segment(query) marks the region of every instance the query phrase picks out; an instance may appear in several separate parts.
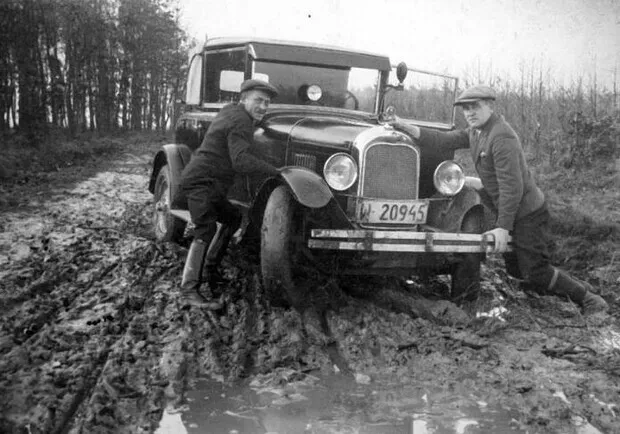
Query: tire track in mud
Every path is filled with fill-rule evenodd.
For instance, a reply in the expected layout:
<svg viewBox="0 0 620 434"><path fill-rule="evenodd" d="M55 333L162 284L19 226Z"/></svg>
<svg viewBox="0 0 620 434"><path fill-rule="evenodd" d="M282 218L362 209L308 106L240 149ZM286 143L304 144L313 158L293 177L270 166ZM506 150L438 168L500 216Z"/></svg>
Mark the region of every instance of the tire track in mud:
<svg viewBox="0 0 620 434"><path fill-rule="evenodd" d="M231 282L223 291L216 304L221 308L210 310L193 309L185 314L185 321L190 324L191 334L187 348L187 357L180 365L189 363L186 378L208 377L223 381L234 381L253 376L268 373L281 368L293 368L305 372L331 368L334 362L326 345L324 330L317 330L307 323L308 316L296 310L271 306L262 288L256 268L251 259L245 258L243 252L235 251L230 256L235 258L236 264L227 264L227 270L233 274ZM177 402L171 402L172 407L184 401L182 396L175 396ZM335 344L331 343L332 352L338 352ZM321 315L312 315L312 321L316 320ZM180 366L177 371L185 370Z"/></svg>
<svg viewBox="0 0 620 434"><path fill-rule="evenodd" d="M7 355L8 364L4 368L15 373L15 380L7 389L19 391L26 380L34 380L36 376L33 372L39 371L50 378L51 385L64 395L59 402L48 402L48 411L39 415L30 413L27 418L43 432L66 433L73 415L80 406L85 407L82 426L114 427L116 423L106 422L105 415L109 408L109 402L127 398L133 394L152 395L156 388L149 385L150 381L161 382L161 379L137 378L139 371L134 368L124 376L119 376L117 370L124 362L133 365L142 361L151 366L157 358L136 354L134 349L143 350L159 342L153 338L157 335L152 329L158 327L157 318L162 307L155 304L166 305L168 301L160 297L153 297L152 284L163 274L169 272L170 256L165 262L165 267L152 266L160 257L160 247L142 240L127 256L122 256L114 263L97 268L92 277L82 285L63 284L46 294L46 298L71 300L67 303L57 302L54 309L46 311L45 321L37 323L38 329L31 328L29 339L21 341L13 339L16 345ZM16 409L29 407L26 401L39 395L48 401L47 390L50 385L47 381L35 382L25 396L13 397L8 406ZM27 313L45 302L39 294L35 299L25 301L19 311ZM132 386L128 379L136 381L145 385ZM2 329L11 331L5 322ZM96 432L86 428L84 432Z"/></svg>
<svg viewBox="0 0 620 434"><path fill-rule="evenodd" d="M50 227L32 241L52 246L33 253L29 259L14 268L19 271L9 286L18 289L18 296L6 296L14 302L12 311L3 316L2 331L22 330L22 339L12 339L10 353L2 354L3 372L10 372L13 378L2 385L9 393L2 406L6 411L0 426L10 433L27 427L33 432L152 432L164 405L182 406L185 392L199 374L229 380L291 368L301 372L330 371L336 363L346 373L346 362L335 342L325 343L326 322L322 312L305 312L271 307L260 287L255 261L235 250L230 256L236 260L227 264L232 283L220 298L221 308L213 311L181 311L178 302L178 278L184 255L174 246L161 246L139 236L150 225L146 218L148 201L141 204L123 198L144 189L144 175L139 184L115 170L110 177L97 176L82 186L64 191L65 203L51 208L52 222L45 222ZM313 288L315 301L323 303L333 297ZM126 164L122 173L136 175ZM41 402L33 408L29 402Z"/></svg>
<svg viewBox="0 0 620 434"><path fill-rule="evenodd" d="M159 350L159 338L161 325L158 320L169 300L163 293L156 297L153 290L154 284L167 270L152 266L150 273L142 271L127 287L132 293L125 295L117 309L118 329L114 339L107 348L107 356L101 365L95 385L89 394L90 398L82 403L82 415L71 429L80 432L96 432L105 428L112 430L118 429L119 422L133 427L136 432L142 430L149 431L162 401L166 379L161 377L159 370L155 369ZM159 258L160 252L150 244L135 253L141 256L142 270L147 270ZM154 417L148 419L149 414Z"/></svg>
<svg viewBox="0 0 620 434"><path fill-rule="evenodd" d="M606 410L595 417L589 410L598 406L597 401L609 403L618 389L618 381L612 380L608 389L591 390L585 378L601 378L601 372L586 373L578 365L574 370L544 357L540 351L554 339L590 340L595 335L582 325L573 329L569 325L584 320L578 316L569 321L566 304L554 297L544 297L544 314L548 325L563 317L561 330L541 329L531 318L541 314L537 306L525 305L523 296L506 287L501 290L518 301L504 302L511 312L504 320L483 317L457 321L449 305L439 300L430 302L384 282L369 282L352 294L342 294L332 285L313 282L318 293L328 287L332 303L325 303L326 309L308 317L292 309L275 308L260 301L263 295L257 286L254 293L261 331L251 382L280 396L300 381L305 382L316 374L347 376L355 383L367 384L367 395L362 397L358 390L338 392L338 407L345 413L337 416L338 423L360 428L364 421L372 423L391 419L410 420L412 413L427 420L433 420L446 430L464 416L462 407L479 405L501 415L497 420L487 414L476 422L484 432L582 432L577 427L597 432L593 423L607 431L616 424L617 415ZM231 288L223 299L225 304L236 305L213 315L215 324L240 324L233 342L224 340L227 350L219 345L217 329L209 339L215 345L194 353L192 362L198 367L192 374L236 384L246 373L235 368L247 355L234 342L246 342L243 324L249 324L241 295ZM499 276L486 268L485 292L494 291L492 285ZM419 317L420 306L409 307L421 302L435 320ZM317 339L311 330L313 326L328 334ZM245 406L239 410L252 415L252 407ZM372 291L389 295L385 301ZM359 418L347 419L362 412L361 426ZM409 408L414 402L418 409Z"/></svg>
<svg viewBox="0 0 620 434"><path fill-rule="evenodd" d="M487 400L512 409L517 428L542 427L571 433L571 414L582 414L602 429L612 427L619 421L614 412L599 407L617 397L617 357L612 353L569 352L577 347L563 346L565 340L586 345L597 332L573 314L574 307L548 296L527 301L509 287L503 290L510 313L505 324L493 319L460 318L451 302L422 298L435 290L426 284L407 289L381 281L341 286L333 281L317 279L308 283L309 308L301 311L272 306L260 285L256 257L234 245L224 263L230 283L214 301L214 310L181 310L178 287L185 251L174 245L155 244L149 237L150 197L145 188L154 147L145 156L109 162L113 168L51 194L49 202L41 201L37 208L17 210L11 219L41 222L38 232L13 237L28 246L29 256L4 263L7 271L0 271L0 303L5 306L0 321L0 419L0 431L42 433L149 433L155 430L164 408L180 411L187 407L186 396L196 380L206 377L228 383L249 381L281 388L319 373L360 379L376 393L365 396L339 394L339 403L345 411L376 421L386 417L403 418L406 410L382 398L390 386L390 393L421 392L430 396L422 411L432 414L454 394ZM492 293L499 277L487 269L485 288ZM563 390L570 405L555 396ZM4 231L18 230L8 222ZM594 372L582 372L589 366Z"/></svg>
<svg viewBox="0 0 620 434"><path fill-rule="evenodd" d="M6 263L0 296L5 307L0 324L0 387L4 392L0 398L0 431L42 433L85 432L135 432L151 432L159 417L167 380L157 367L161 351L159 337L166 334L167 325L159 322L169 303L165 279L178 274L179 250L171 246L160 246L141 236L148 215L144 189L150 159L149 155L128 165L126 156L118 162L124 173L106 172L102 176L76 183L73 189L63 188L51 195L56 200L48 203L37 202L38 218L31 218L26 208L6 215L11 239L26 243L27 257ZM123 193L139 201L126 200L114 192L123 187ZM33 226L20 225L26 215ZM33 227L34 233L19 233ZM163 286L154 284L161 279Z"/></svg>

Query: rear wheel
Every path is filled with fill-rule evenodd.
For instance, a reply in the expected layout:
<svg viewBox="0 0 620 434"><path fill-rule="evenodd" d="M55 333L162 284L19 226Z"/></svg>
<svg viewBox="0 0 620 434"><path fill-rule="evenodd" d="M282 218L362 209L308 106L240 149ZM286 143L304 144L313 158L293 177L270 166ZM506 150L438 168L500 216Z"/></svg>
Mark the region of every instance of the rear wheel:
<svg viewBox="0 0 620 434"><path fill-rule="evenodd" d="M261 268L263 285L273 304L298 306L302 303L303 292L300 285L302 281L301 271L301 247L303 235L301 229L301 209L286 186L278 186L272 192L267 202L264 213L261 232Z"/></svg>
<svg viewBox="0 0 620 434"><path fill-rule="evenodd" d="M172 200L171 193L172 178L169 166L164 164L159 171L156 180L154 192L154 206L153 223L155 236L158 241L169 241L178 242L182 240L185 227L185 222L175 217L169 212L171 207Z"/></svg>
<svg viewBox="0 0 620 434"><path fill-rule="evenodd" d="M485 253L459 254L459 261L452 266L451 275L451 299L457 303L475 300L480 290L481 268L481 263L484 259ZM461 232L468 233L481 234L484 229L484 217L483 212L479 209L474 209L466 214L461 225Z"/></svg>

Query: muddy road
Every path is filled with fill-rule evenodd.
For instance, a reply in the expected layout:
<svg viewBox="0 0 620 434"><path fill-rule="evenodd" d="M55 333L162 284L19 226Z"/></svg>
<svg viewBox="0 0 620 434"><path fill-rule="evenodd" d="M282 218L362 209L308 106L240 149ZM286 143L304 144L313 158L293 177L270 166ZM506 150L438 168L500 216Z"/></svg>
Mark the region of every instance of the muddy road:
<svg viewBox="0 0 620 434"><path fill-rule="evenodd" d="M598 278L603 295L612 306L612 313L585 319L570 301L521 293L504 275L497 258L489 258L483 272L483 292L479 302L462 310L447 301L448 281L441 277L431 279L342 281L325 277L312 282L309 308L303 312L271 306L260 288L256 258L239 246L232 246L224 265L231 283L209 310L180 310L179 285L185 250L176 245L154 243L150 230L152 199L147 187L151 161L159 143L133 143L122 152L102 157L79 167L70 167L1 187L0 223L0 433L246 433L620 433L620 275L612 262Z"/></svg>

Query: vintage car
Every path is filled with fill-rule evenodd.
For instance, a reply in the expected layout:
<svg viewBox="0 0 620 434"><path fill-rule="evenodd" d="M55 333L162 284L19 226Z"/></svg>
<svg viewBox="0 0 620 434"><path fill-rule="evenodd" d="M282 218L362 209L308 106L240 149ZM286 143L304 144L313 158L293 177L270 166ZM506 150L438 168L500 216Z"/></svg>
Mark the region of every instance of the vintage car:
<svg viewBox="0 0 620 434"><path fill-rule="evenodd" d="M396 130L388 122L395 114L413 124L445 131L454 129L457 78L408 68L403 62L394 68L387 56L355 50L306 43L260 39L210 38L190 61L183 112L176 122L176 143L165 145L155 156L149 188L155 197L154 228L158 240L180 242L188 232L189 212L182 207L170 208L184 169L213 119L224 105L238 101L241 81L251 78L266 80L277 87L280 94L272 103L253 139L266 160L283 169L278 177L240 176L229 194L230 201L244 211L244 222L237 236L259 247L263 286L274 297L296 297L296 287L309 273L322 272L338 276L355 275L413 275L419 272L451 275L451 289L454 299L479 289L481 264L491 241L480 235L485 229L485 213L478 191L469 185L461 167L453 161L454 151L426 148L404 132Z"/></svg>

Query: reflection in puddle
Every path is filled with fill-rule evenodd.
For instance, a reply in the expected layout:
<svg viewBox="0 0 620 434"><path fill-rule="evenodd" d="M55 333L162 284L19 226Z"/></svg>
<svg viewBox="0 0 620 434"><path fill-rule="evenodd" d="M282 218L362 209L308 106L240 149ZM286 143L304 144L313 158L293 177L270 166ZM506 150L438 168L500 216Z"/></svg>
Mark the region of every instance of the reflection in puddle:
<svg viewBox="0 0 620 434"><path fill-rule="evenodd" d="M158 428L154 434L189 434L182 421L180 413L173 413L166 410L163 414Z"/></svg>
<svg viewBox="0 0 620 434"><path fill-rule="evenodd" d="M360 384L350 377L339 375L318 377L282 369L276 374L255 377L251 382L233 386L210 380L200 380L187 395L188 405L178 414L166 413L156 434L181 433L197 433L278 434L293 433L318 434L348 433L371 434L405 433L414 434L458 434L510 432L515 433L522 432L512 422L508 411L496 408L472 397L450 396L442 392L434 393L413 387L396 384L380 386L376 383Z"/></svg>

